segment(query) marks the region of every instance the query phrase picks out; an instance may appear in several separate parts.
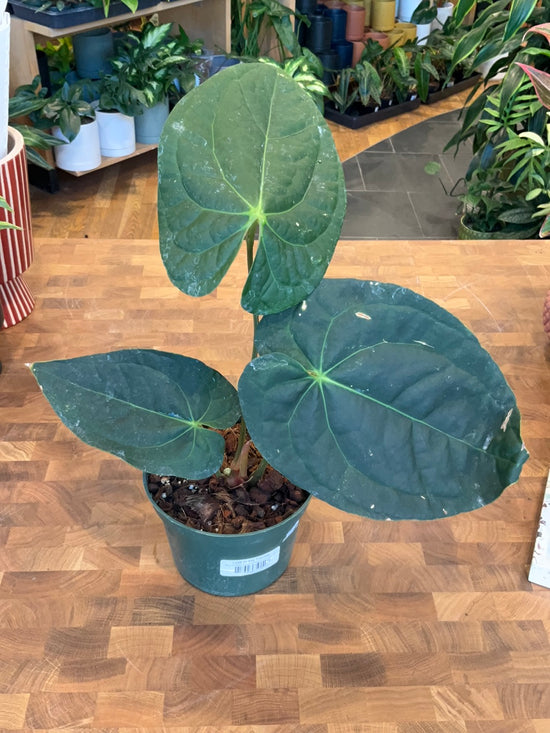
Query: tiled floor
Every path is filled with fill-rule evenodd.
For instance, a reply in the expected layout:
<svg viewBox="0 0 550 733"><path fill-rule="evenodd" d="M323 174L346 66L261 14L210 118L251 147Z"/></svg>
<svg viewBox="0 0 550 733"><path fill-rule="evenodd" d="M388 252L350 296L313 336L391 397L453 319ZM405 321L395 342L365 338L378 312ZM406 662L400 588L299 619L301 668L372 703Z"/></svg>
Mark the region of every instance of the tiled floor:
<svg viewBox="0 0 550 733"><path fill-rule="evenodd" d="M344 169L348 199L348 207L341 238L386 239L456 239L458 222L457 212L458 200L446 194L442 182L448 192L464 174L472 157L465 145L455 158L454 151L442 152L445 146L459 126L457 112L450 112L417 124L379 143L345 162ZM429 175L423 169L429 161L438 161L441 165L440 176Z"/></svg>

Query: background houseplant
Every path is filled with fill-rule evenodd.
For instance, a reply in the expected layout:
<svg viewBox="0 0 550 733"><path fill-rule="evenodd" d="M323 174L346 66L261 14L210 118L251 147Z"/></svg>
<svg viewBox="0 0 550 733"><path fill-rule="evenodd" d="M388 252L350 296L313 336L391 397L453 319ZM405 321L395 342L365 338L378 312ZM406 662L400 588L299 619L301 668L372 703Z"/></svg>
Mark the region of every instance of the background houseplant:
<svg viewBox="0 0 550 733"><path fill-rule="evenodd" d="M180 96L194 86L193 60L186 52L188 39L183 48L180 40L181 36L170 36L173 23L157 25L147 21L140 31L130 31L118 44L117 54L111 61L115 73L126 77L128 84L141 93L143 104L136 108L136 142L157 143L164 123L169 113L168 98L169 92Z"/></svg>
<svg viewBox="0 0 550 733"><path fill-rule="evenodd" d="M457 45L452 58L451 71L459 64L474 69L491 58L496 58L488 74L489 78L498 70L505 74L497 85L487 86L463 112L461 127L446 147L471 144L473 157L465 178L464 209L464 224L468 225L468 238L490 235L516 238L533 236L537 229L532 219L543 199L543 194L533 197L530 192L540 187L539 182L528 174L534 170L528 164L531 154L527 146L523 147L524 159L522 165L520 148L511 149L512 142L526 132L541 136L545 133L546 111L518 64L533 62L542 70L548 67L548 59L541 35L524 33L527 28L537 22L549 20L550 7L542 2L538 8L532 0L512 0L510 7L497 1L477 18L474 24ZM491 217L486 217L488 204ZM517 176L520 169L525 175Z"/></svg>
<svg viewBox="0 0 550 733"><path fill-rule="evenodd" d="M70 85L66 82L55 94L48 98L40 113L52 128L52 134L66 144L55 148L56 163L59 168L71 171L88 171L100 165L101 159L98 127L93 106L83 98L83 85L79 83Z"/></svg>
<svg viewBox="0 0 550 733"><path fill-rule="evenodd" d="M238 394L229 382L200 362L173 354L138 349L33 365L32 370L58 415L78 436L148 472L204 479L220 470L225 446L221 431L239 421L243 439L247 429L262 457L295 484L335 506L377 519L436 518L474 509L496 498L510 481L515 481L527 456L519 434L519 415L513 395L493 361L470 332L447 312L418 295L394 285L350 280L322 280L340 233L345 207L343 174L330 132L310 97L293 81L268 64L243 64L215 76L182 99L170 116L159 147L159 219L162 257L172 282L187 294L199 296L212 291L228 271L244 240L249 270L240 301L256 324L253 358L240 377ZM243 479L238 452L227 477Z"/></svg>

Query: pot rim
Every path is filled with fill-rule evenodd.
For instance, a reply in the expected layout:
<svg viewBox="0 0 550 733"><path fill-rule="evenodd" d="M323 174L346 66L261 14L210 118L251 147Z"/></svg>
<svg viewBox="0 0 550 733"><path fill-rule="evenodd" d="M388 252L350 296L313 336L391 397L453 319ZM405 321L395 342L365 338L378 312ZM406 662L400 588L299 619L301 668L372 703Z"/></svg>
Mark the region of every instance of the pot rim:
<svg viewBox="0 0 550 733"><path fill-rule="evenodd" d="M184 529L202 537L211 537L221 541L235 541L242 537L253 536L257 537L267 533L276 528L280 528L293 521L299 521L300 517L296 518L295 515L299 512L303 513L309 504L313 495L309 493L303 504L294 512L280 522L264 529L238 534L225 534L205 532L188 526L185 524L174 519L161 509L156 503L148 490L147 483L147 477L149 472L143 472L143 484L146 496L163 522L166 521L173 526Z"/></svg>
<svg viewBox="0 0 550 733"><path fill-rule="evenodd" d="M16 158L20 154L22 149L24 149L24 142L22 134L14 128L8 126L8 135L7 154L1 159L2 163L6 163Z"/></svg>

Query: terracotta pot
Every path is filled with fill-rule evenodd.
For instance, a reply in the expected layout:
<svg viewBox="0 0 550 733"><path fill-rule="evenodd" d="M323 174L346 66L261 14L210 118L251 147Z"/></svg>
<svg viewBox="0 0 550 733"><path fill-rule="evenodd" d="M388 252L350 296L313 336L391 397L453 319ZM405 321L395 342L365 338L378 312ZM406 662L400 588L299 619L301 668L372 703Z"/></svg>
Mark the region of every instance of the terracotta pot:
<svg viewBox="0 0 550 733"><path fill-rule="evenodd" d="M365 47L365 43L361 39L361 41L352 41L353 48L352 61L352 66L355 66L359 61L363 52Z"/></svg>
<svg viewBox="0 0 550 733"><path fill-rule="evenodd" d="M30 202L25 149L22 136L17 130L8 127L8 152L0 161L0 191L13 209L12 213L0 209L0 219L19 226L21 230L9 229L0 229L0 297L4 318L3 327L13 326L31 313L34 306L34 299L22 276L33 261L33 245Z"/></svg>
<svg viewBox="0 0 550 733"><path fill-rule="evenodd" d="M365 7L362 5L347 5L345 9L347 13L346 38L349 41L357 41L362 39L365 28Z"/></svg>
<svg viewBox="0 0 550 733"><path fill-rule="evenodd" d="M371 15L371 26L373 30L385 32L392 30L395 24L395 0L373 0Z"/></svg>
<svg viewBox="0 0 550 733"><path fill-rule="evenodd" d="M366 32L363 37L364 42L370 39L379 43L382 47L384 49L388 48L390 44L389 36L385 33L371 30Z"/></svg>

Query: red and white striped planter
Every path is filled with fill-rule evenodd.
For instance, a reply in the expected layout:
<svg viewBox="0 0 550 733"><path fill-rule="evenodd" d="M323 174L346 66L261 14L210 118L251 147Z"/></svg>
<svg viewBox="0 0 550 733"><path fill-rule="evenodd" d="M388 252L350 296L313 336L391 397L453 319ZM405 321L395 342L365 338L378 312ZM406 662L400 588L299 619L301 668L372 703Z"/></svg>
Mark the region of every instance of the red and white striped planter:
<svg viewBox="0 0 550 733"><path fill-rule="evenodd" d="M4 317L3 327L15 325L31 313L34 306L34 299L22 276L33 260L33 245L30 202L25 148L22 135L16 129L8 128L8 151L6 156L0 160L0 192L14 211L12 213L0 208L0 219L19 226L20 230L0 229L0 300Z"/></svg>

